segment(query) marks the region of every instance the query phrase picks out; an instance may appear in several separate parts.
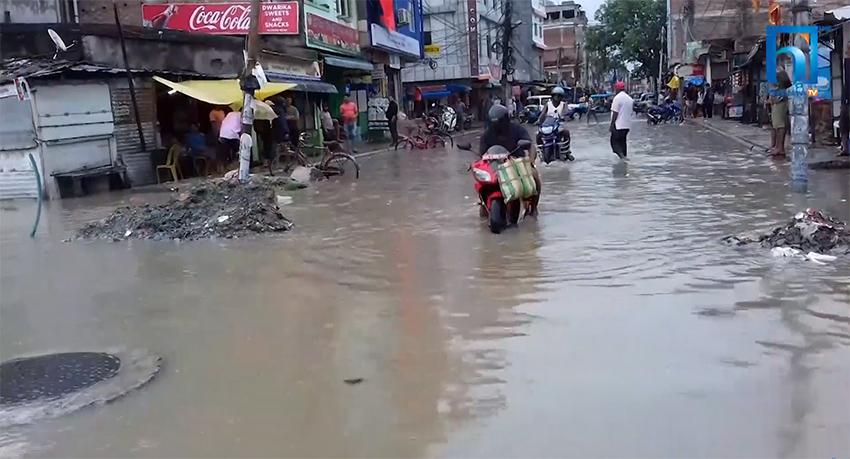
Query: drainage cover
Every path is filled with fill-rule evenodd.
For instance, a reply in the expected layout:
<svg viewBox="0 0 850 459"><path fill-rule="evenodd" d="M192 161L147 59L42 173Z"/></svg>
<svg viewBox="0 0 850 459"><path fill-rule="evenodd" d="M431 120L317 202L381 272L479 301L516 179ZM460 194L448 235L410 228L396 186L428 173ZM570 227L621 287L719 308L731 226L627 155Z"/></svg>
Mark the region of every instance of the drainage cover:
<svg viewBox="0 0 850 459"><path fill-rule="evenodd" d="M52 399L76 392L115 376L121 365L121 359L110 354L91 352L75 352L71 353L52 354L11 360L0 364L0 405L9 405L40 400Z"/></svg>

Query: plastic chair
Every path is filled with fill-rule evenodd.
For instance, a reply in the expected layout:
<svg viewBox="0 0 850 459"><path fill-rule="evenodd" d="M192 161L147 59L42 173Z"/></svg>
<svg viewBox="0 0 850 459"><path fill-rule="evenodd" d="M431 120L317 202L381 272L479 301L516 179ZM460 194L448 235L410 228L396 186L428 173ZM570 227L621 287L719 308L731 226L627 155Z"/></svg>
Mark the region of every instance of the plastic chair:
<svg viewBox="0 0 850 459"><path fill-rule="evenodd" d="M179 165L179 157L181 149L178 144L174 144L168 151L167 157L165 165L157 166L156 169L158 183L162 183L161 181L160 170L166 170L170 172L174 182L178 181L180 176L182 176Z"/></svg>

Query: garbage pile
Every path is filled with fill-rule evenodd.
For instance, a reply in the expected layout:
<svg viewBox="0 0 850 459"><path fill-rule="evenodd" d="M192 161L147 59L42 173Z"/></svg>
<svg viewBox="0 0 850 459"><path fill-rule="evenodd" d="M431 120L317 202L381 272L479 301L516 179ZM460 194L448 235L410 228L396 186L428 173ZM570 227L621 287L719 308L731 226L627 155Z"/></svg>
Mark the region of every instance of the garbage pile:
<svg viewBox="0 0 850 459"><path fill-rule="evenodd" d="M787 248L793 250L777 251L773 253L790 253L794 251L805 253L826 254L831 253L842 254L850 254L850 230L845 223L839 221L815 209L807 209L806 211L798 213L787 223L774 229L769 233L760 236L756 238L732 236L723 239L728 243L739 245L754 243L773 249L778 248Z"/></svg>
<svg viewBox="0 0 850 459"><path fill-rule="evenodd" d="M181 193L178 197L163 205L153 206L147 204L118 208L108 217L100 221L90 223L78 232L77 239L107 239L118 241L131 239L176 240L192 240L215 237L232 238L254 234L288 231L292 226L292 222L282 215L276 203L276 183L263 181L244 184L223 180L202 182Z"/></svg>

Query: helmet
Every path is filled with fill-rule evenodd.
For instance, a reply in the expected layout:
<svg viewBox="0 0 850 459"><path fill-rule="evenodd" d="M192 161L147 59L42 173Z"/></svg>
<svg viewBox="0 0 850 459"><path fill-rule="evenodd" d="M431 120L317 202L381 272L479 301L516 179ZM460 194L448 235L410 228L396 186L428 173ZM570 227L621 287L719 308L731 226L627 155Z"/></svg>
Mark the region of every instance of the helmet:
<svg viewBox="0 0 850 459"><path fill-rule="evenodd" d="M508 110L505 106L497 104L491 107L488 113L488 119L490 120L491 128L495 129L498 131L500 131L507 128L510 122L510 119Z"/></svg>
<svg viewBox="0 0 850 459"><path fill-rule="evenodd" d="M565 94L565 92L563 88L559 86L560 87L555 87L552 91L552 95L559 95L564 96Z"/></svg>

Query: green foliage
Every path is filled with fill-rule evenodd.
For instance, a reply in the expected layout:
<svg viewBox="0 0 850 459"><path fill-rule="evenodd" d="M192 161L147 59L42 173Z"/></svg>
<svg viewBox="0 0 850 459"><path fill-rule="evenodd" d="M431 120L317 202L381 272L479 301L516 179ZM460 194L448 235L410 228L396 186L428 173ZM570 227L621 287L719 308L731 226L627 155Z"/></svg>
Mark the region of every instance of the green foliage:
<svg viewBox="0 0 850 459"><path fill-rule="evenodd" d="M666 21L667 13L665 0L607 0L596 12L595 18L600 24L590 28L587 33L586 44L592 62L602 71L608 70L620 62L632 62L636 66L633 74L646 77L658 77L659 60L666 47Z"/></svg>

